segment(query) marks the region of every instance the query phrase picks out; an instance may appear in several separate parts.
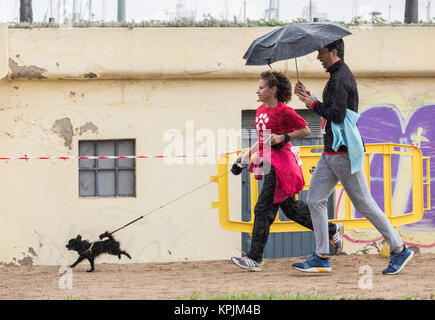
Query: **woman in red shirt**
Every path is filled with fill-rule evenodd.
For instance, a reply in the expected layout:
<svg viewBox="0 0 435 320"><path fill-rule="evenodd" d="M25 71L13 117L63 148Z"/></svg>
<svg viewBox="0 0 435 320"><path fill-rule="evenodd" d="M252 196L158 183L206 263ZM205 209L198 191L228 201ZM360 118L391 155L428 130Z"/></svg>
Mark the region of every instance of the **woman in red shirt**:
<svg viewBox="0 0 435 320"><path fill-rule="evenodd" d="M245 257L232 257L231 260L240 267L253 271L260 271L262 266L262 257L269 233L270 226L275 219L279 207L287 217L309 229L313 230L310 213L307 205L303 202L294 200L294 195L300 192L303 188L305 183L298 157L292 150L291 140L302 139L311 133L304 119L297 114L293 109L284 104L291 100L291 84L285 75L279 72L262 72L257 93L259 100L264 103L257 109L255 122L258 140L247 152L238 156L238 162L248 163L252 154L257 153L252 160L248 170L254 172L256 179L264 179L263 187L254 210L255 216L250 250ZM342 251L342 241L343 225L329 223L329 233L336 255Z"/></svg>

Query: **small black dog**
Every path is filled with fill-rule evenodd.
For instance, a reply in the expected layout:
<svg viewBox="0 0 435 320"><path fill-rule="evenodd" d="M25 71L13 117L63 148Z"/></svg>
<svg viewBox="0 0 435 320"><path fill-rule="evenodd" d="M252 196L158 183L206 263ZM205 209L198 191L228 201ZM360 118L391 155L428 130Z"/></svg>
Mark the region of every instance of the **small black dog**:
<svg viewBox="0 0 435 320"><path fill-rule="evenodd" d="M108 240L101 241L97 241L92 243L86 240L82 240L81 235L79 235L75 238L71 239L66 246L67 249L77 251L79 257L70 267L72 268L85 259L88 259L92 268L86 272L94 272L94 259L98 256L103 253L109 253L107 254L117 255L120 260L121 258L121 253L131 259L131 256L127 252L120 249L120 243L114 239L110 233L107 231L99 236L100 240L101 240L107 236Z"/></svg>

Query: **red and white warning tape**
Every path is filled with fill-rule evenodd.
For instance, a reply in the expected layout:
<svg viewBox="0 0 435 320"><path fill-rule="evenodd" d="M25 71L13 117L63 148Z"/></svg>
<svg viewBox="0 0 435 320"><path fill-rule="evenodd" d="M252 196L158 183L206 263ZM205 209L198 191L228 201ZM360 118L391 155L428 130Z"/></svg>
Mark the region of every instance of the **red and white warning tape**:
<svg viewBox="0 0 435 320"><path fill-rule="evenodd" d="M138 159L161 158L178 158L201 157L209 157L206 155L191 155L193 156L185 155L172 156L156 155L144 155L142 156L57 156L35 157L31 157L27 156L21 157L0 157L0 160L68 160L75 159L73 160L80 159L86 160L105 159Z"/></svg>
<svg viewBox="0 0 435 320"><path fill-rule="evenodd" d="M177 155L173 156L167 155L148 155L130 156L132 155L127 156L121 155L123 156L114 156L111 155L107 156L43 156L37 157L33 156L11 157L0 157L0 160L75 160L79 159L85 160L108 159L141 159L162 158L183 158L210 157L207 155ZM421 148L431 148L435 149L435 147L418 147ZM414 145L411 146L418 148Z"/></svg>

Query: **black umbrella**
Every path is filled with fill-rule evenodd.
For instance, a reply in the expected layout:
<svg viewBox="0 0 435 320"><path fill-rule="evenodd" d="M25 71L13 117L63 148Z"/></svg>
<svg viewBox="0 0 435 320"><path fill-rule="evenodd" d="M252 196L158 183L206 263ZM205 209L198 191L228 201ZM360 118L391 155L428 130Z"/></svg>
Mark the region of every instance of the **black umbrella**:
<svg viewBox="0 0 435 320"><path fill-rule="evenodd" d="M246 61L246 65L269 65L274 62L303 56L320 49L333 42L350 34L347 27L334 23L293 23L278 28L256 39L251 45L243 57ZM298 78L297 61L295 59Z"/></svg>

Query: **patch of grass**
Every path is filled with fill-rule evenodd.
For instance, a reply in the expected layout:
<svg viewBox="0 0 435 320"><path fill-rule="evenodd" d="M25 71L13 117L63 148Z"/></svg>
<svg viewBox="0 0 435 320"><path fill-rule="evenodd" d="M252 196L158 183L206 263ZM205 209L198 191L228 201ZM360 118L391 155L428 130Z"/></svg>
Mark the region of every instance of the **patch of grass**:
<svg viewBox="0 0 435 320"><path fill-rule="evenodd" d="M190 296L183 299L190 300L335 300L336 298L329 297L320 295L299 293L295 295L270 292L258 293L250 292L246 293L244 292L222 293L203 297L197 290L194 290Z"/></svg>
<svg viewBox="0 0 435 320"><path fill-rule="evenodd" d="M90 300L90 298L88 297L79 297L67 296L63 298L58 299L61 300L72 300L70 301L77 300ZM52 300L50 296L48 296L47 300Z"/></svg>
<svg viewBox="0 0 435 320"><path fill-rule="evenodd" d="M417 300L417 298L415 294L409 294L401 298L401 300Z"/></svg>
<svg viewBox="0 0 435 320"><path fill-rule="evenodd" d="M24 22L20 23L14 22L9 22L7 27L17 29L50 28L61 28L65 27L80 28L126 28L130 29L137 28L172 28L183 27L181 28L192 27L198 28L205 27L230 27L234 28L251 27L277 27L285 25L289 23L296 23L309 22L305 19L300 17L289 21L284 21L272 19L268 20L263 19L257 20L251 20L249 19L245 22L241 21L235 16L229 20L218 19L210 15L205 15L202 20L188 19L184 18L166 21L167 20L149 20L138 22L134 21L128 21L122 22L112 21L108 22L104 21L70 20L63 23L34 22L30 23ZM419 21L419 23L413 24L405 24L400 21L387 22L384 18L378 17L369 20L365 20L359 16L354 16L350 22L340 21L333 21L336 23L349 26L392 27L435 27L435 18L428 22ZM327 19L321 19L321 22L331 22Z"/></svg>
<svg viewBox="0 0 435 320"><path fill-rule="evenodd" d="M353 296L335 297L314 294L308 293L299 293L299 291L296 295L292 295L287 293L265 292L263 293L247 292L241 292L235 291L231 293L221 293L214 295L202 296L198 290L194 290L189 297L179 298L177 299L190 300L369 300L373 299L363 296L359 294ZM417 300L416 294L409 294L398 299L399 300ZM435 292L430 295L430 299L435 299ZM379 298L373 298L376 300Z"/></svg>
<svg viewBox="0 0 435 320"><path fill-rule="evenodd" d="M354 296L351 296L343 297L339 300L366 300L368 299L358 294Z"/></svg>

